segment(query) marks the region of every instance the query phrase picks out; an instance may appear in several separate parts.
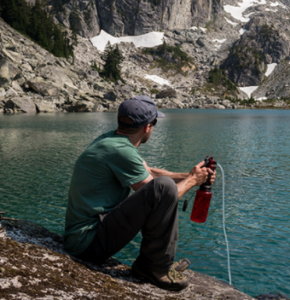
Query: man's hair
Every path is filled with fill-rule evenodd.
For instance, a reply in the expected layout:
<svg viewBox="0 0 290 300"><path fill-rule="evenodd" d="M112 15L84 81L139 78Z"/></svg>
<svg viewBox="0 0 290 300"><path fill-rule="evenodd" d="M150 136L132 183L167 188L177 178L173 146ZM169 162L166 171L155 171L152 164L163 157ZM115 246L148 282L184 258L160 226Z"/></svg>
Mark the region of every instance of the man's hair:
<svg viewBox="0 0 290 300"><path fill-rule="evenodd" d="M135 134L139 132L143 126L136 128L129 128L119 125L118 126L118 131L119 131L126 134ZM123 123L130 124L134 124L134 121L130 118L126 116L121 116L123 117L120 117L118 121L121 121Z"/></svg>

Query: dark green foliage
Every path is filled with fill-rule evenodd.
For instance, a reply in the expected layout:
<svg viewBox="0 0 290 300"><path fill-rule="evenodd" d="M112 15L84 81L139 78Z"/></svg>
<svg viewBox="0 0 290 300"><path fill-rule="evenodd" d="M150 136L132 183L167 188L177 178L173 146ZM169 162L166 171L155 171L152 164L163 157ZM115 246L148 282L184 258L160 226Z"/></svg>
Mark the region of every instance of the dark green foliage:
<svg viewBox="0 0 290 300"><path fill-rule="evenodd" d="M159 90L155 88L151 89L150 92L151 94L155 94L159 93Z"/></svg>
<svg viewBox="0 0 290 300"><path fill-rule="evenodd" d="M219 69L217 68L213 68L209 73L209 83L213 84L215 86L224 86L229 91L237 91L237 88L235 83L234 83L224 75L224 70Z"/></svg>
<svg viewBox="0 0 290 300"><path fill-rule="evenodd" d="M70 0L54 0L52 3L53 6L55 11L59 11L64 12L64 5L70 2Z"/></svg>
<svg viewBox="0 0 290 300"><path fill-rule="evenodd" d="M242 69L247 68L252 64L250 63L254 63L256 72L259 74L261 72L259 66L260 68L260 64L264 61L264 57L262 53L261 53L257 50L250 47L244 46L236 46L236 47L231 48L229 58L234 56L238 59L237 60L235 64L235 69L242 68ZM254 58L254 62L252 62L252 58Z"/></svg>
<svg viewBox="0 0 290 300"><path fill-rule="evenodd" d="M102 69L97 65L95 61L94 62L91 66L92 69L99 72L100 74L102 71Z"/></svg>
<svg viewBox="0 0 290 300"><path fill-rule="evenodd" d="M236 103L240 105L249 107L254 104L256 104L257 101L251 96L251 98L249 99L242 99L226 96L225 99L226 99L232 102L232 103Z"/></svg>
<svg viewBox="0 0 290 300"><path fill-rule="evenodd" d="M271 26L270 26L266 24L264 24L264 26L263 24L260 32L262 36L266 39L269 39L271 35L272 36L278 33L278 31L274 29L273 23Z"/></svg>
<svg viewBox="0 0 290 300"><path fill-rule="evenodd" d="M21 33L31 38L35 42L45 49L54 54L55 56L68 58L73 55L73 46L70 42L66 32L63 33L57 25L55 25L52 19L45 10L45 5L40 0L36 0L35 4L33 7L27 4L25 0L1 0L0 7L0 15L6 23Z"/></svg>
<svg viewBox="0 0 290 300"><path fill-rule="evenodd" d="M192 65L195 63L194 62L193 58L189 57L185 52L181 50L180 46L170 46L164 41L162 42L164 43L156 48L145 48L143 51L144 54L149 54L153 56L154 56L155 62L157 66L158 67L162 68L163 71L175 70L177 74L178 73L183 73L182 70L183 67ZM167 59L170 58L170 60Z"/></svg>
<svg viewBox="0 0 290 300"><path fill-rule="evenodd" d="M148 0L149 3L151 3L151 5L157 6L161 4L161 0Z"/></svg>
<svg viewBox="0 0 290 300"><path fill-rule="evenodd" d="M110 80L114 82L118 80L123 80L121 76L121 63L123 62L124 58L117 44L116 44L112 46L109 41L106 47L102 56L102 58L105 62L102 73L102 75L105 79Z"/></svg>

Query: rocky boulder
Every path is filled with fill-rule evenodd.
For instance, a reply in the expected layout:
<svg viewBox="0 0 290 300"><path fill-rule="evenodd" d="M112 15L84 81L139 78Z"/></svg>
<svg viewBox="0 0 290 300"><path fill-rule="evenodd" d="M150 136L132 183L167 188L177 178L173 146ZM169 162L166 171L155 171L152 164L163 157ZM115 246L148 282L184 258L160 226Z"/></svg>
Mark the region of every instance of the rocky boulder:
<svg viewBox="0 0 290 300"><path fill-rule="evenodd" d="M0 59L0 87L3 86L9 86L15 78L16 79L19 75L20 77L21 72L16 66L7 60L6 59L2 59L1 61Z"/></svg>
<svg viewBox="0 0 290 300"><path fill-rule="evenodd" d="M90 101L86 101L84 100L82 101L78 101L75 103L69 106L67 106L66 110L69 112L90 112L94 111L95 105L96 104Z"/></svg>
<svg viewBox="0 0 290 300"><path fill-rule="evenodd" d="M107 100L112 101L116 101L117 97L117 96L116 92L112 91L108 91L108 92L104 94L104 98Z"/></svg>
<svg viewBox="0 0 290 300"><path fill-rule="evenodd" d="M47 65L45 66L41 66L36 69L35 72L37 76L49 81L59 88L61 88L65 85L69 86L73 88L78 89L73 85L73 80L78 81L79 79L76 73L73 72L66 68L64 68L52 65Z"/></svg>
<svg viewBox="0 0 290 300"><path fill-rule="evenodd" d="M5 103L4 111L9 111L11 110L16 113L18 112L29 113L37 113L35 105L32 100L28 97L16 97L9 100Z"/></svg>
<svg viewBox="0 0 290 300"><path fill-rule="evenodd" d="M57 112L62 110L62 106L65 102L65 99L61 97L51 97L47 96L45 97L37 97L33 99L34 104L35 103L38 114L39 113L43 112L44 113L48 113Z"/></svg>
<svg viewBox="0 0 290 300"><path fill-rule="evenodd" d="M28 86L36 92L37 92L43 95L44 96L58 96L59 90L56 86L49 82L44 81L42 78L36 78L29 81L27 81Z"/></svg>
<svg viewBox="0 0 290 300"><path fill-rule="evenodd" d="M176 90L175 90L171 88L167 88L169 89L165 89L156 94L156 98L158 99L167 98L165 97L171 98L175 98L177 97L177 93Z"/></svg>

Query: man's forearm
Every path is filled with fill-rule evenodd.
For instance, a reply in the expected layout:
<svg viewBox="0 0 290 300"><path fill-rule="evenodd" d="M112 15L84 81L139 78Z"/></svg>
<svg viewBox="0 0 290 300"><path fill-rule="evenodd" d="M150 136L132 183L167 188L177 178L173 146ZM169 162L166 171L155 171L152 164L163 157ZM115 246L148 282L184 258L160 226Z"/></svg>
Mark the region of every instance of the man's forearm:
<svg viewBox="0 0 290 300"><path fill-rule="evenodd" d="M178 183L177 182L178 195L178 199L179 199L189 191L192 187L197 185L197 181L196 180L192 174L188 174L187 177Z"/></svg>
<svg viewBox="0 0 290 300"><path fill-rule="evenodd" d="M171 178L177 183L178 183L185 179L189 176L189 173L183 173L171 172L166 170L155 168L150 168L150 170L149 172L154 178L162 176L167 176Z"/></svg>

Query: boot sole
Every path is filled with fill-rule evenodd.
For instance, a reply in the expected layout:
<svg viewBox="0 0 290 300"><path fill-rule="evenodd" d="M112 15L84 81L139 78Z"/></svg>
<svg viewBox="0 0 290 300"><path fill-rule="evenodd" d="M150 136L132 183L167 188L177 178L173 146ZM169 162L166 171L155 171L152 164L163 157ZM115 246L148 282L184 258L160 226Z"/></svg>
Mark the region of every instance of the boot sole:
<svg viewBox="0 0 290 300"><path fill-rule="evenodd" d="M145 272L144 272L137 267L135 263L133 263L132 267L132 271L136 274L144 277L148 279L155 285L160 288L172 291L179 291L186 288L188 286L182 287L172 287L164 285L163 285L152 276L151 276Z"/></svg>

